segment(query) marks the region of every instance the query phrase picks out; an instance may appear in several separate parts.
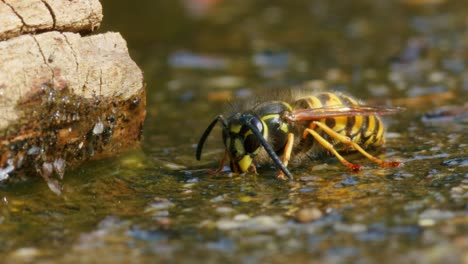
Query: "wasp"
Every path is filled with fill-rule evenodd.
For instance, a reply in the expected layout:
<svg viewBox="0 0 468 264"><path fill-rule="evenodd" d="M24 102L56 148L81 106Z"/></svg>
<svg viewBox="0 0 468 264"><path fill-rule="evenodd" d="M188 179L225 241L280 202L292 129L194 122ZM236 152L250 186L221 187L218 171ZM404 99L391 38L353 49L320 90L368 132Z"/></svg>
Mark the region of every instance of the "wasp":
<svg viewBox="0 0 468 264"><path fill-rule="evenodd" d="M328 153L334 156L344 165L354 171L360 170L362 166L358 164L350 163L339 153L349 150L355 150L370 160L385 167L395 167L401 164L396 161L384 161L368 153L365 149L378 147L384 144L385 127L378 115L393 114L402 110L402 108L394 107L365 105L352 97L343 93L327 92L322 92L300 96L289 101L269 101L255 104L249 111L237 112L226 118L219 114L208 126L200 138L196 151L196 159L200 160L204 143L216 124L220 123L222 127L222 136L225 148L224 154L220 166L214 173L219 173L228 161L232 171L236 173L242 173L250 171L256 173L256 166L270 158L279 170L278 179L294 178L287 167L292 156L304 154L309 155L317 155Z"/></svg>

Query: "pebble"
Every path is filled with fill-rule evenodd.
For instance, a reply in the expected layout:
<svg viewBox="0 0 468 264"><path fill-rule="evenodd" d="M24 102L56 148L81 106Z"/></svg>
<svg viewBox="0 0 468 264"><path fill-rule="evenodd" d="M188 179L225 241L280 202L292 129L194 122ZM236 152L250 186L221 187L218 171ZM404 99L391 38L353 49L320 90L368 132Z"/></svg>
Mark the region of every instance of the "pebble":
<svg viewBox="0 0 468 264"><path fill-rule="evenodd" d="M357 177L350 176L346 176L346 178L345 179L341 181L341 184L345 186L351 186L355 185L359 183L359 181Z"/></svg>
<svg viewBox="0 0 468 264"><path fill-rule="evenodd" d="M317 208L303 208L305 209L300 209L296 214L296 220L303 223L312 221L322 217L323 213Z"/></svg>
<svg viewBox="0 0 468 264"><path fill-rule="evenodd" d="M320 177L316 176L304 176L299 179L302 181L306 181L304 182L311 181L320 180Z"/></svg>
<svg viewBox="0 0 468 264"><path fill-rule="evenodd" d="M239 214L235 215L233 219L236 221L246 221L250 219L250 217L246 214Z"/></svg>
<svg viewBox="0 0 468 264"><path fill-rule="evenodd" d="M10 254L10 258L12 258L12 260L21 261L32 261L34 258L39 256L41 254L40 253L39 249L31 247L23 247L25 248L20 248L14 251Z"/></svg>
<svg viewBox="0 0 468 264"><path fill-rule="evenodd" d="M167 199L165 198L156 197L145 209L144 211L145 213L149 213L158 211L162 210L166 210L169 208L174 206L174 204Z"/></svg>
<svg viewBox="0 0 468 264"><path fill-rule="evenodd" d="M211 199L210 198L210 202L215 203L221 202L225 200L225 199L224 195L220 195L215 197Z"/></svg>
<svg viewBox="0 0 468 264"><path fill-rule="evenodd" d="M366 225L362 224L351 224L337 223L332 227L338 232L357 233L361 233L366 231L367 229Z"/></svg>
<svg viewBox="0 0 468 264"><path fill-rule="evenodd" d="M224 214L228 214L234 211L233 208L229 207L217 207L216 210L217 213Z"/></svg>
<svg viewBox="0 0 468 264"><path fill-rule="evenodd" d="M238 229L243 226L243 224L239 222L225 219L222 219L216 222L216 227L221 230L229 230Z"/></svg>
<svg viewBox="0 0 468 264"><path fill-rule="evenodd" d="M436 222L449 219L455 217L455 213L448 211L444 211L437 209L427 209L420 214L418 224L421 226L431 226L435 225Z"/></svg>
<svg viewBox="0 0 468 264"><path fill-rule="evenodd" d="M442 162L443 165L450 166L455 166L464 167L468 166L468 157L462 157L458 158L455 158L446 160Z"/></svg>

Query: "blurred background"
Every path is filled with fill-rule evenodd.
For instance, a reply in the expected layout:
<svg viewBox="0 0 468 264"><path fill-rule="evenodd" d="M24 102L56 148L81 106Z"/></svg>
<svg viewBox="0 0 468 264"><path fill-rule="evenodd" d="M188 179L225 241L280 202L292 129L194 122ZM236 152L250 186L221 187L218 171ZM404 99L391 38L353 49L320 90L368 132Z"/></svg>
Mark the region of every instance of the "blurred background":
<svg viewBox="0 0 468 264"><path fill-rule="evenodd" d="M217 263L221 261L252 263L293 261L297 262L356 263L390 262L413 263L468 263L468 145L467 141L468 113L468 4L463 1L435 0L357 0L349 1L327 0L213 0L129 1L103 0L104 21L100 30L120 32L127 41L131 56L144 72L147 89L147 116L141 149L109 160L92 162L80 168L68 171L62 184L62 195L56 196L40 178L9 185L0 184L0 258L10 262L158 262ZM199 137L214 116L224 112L228 101L242 101L287 89L330 90L348 93L371 104L406 107L406 112L384 118L388 130L386 147L373 153L381 158L405 162L402 167L385 169L369 163L361 155L351 154L346 158L366 165L363 171L351 172L333 158L306 160L292 166L295 182L278 181L274 168L263 167L258 175L223 175L211 178L204 169L217 167L224 151L218 127L208 139L201 163L195 160L194 153Z"/></svg>

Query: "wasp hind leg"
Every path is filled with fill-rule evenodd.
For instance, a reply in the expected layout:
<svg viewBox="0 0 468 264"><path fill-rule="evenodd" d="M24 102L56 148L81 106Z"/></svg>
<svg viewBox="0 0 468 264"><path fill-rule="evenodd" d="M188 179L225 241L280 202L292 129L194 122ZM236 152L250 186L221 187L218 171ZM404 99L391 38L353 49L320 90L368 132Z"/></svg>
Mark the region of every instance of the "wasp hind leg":
<svg viewBox="0 0 468 264"><path fill-rule="evenodd" d="M379 159L372 155L367 152L355 142L352 141L349 137L341 135L324 124L320 122L314 121L313 124L320 128L326 133L333 138L339 141L348 146L352 147L359 152L368 159L385 167L396 167L400 165L402 163L398 162L390 161L390 162ZM340 158L340 161L344 164L349 167L347 164L343 163L343 162ZM350 165L357 166L353 164L352 164ZM350 167L353 169L355 168Z"/></svg>
<svg viewBox="0 0 468 264"><path fill-rule="evenodd" d="M282 161L285 167L287 167L291 156L292 150L294 143L294 134L292 133L288 133L286 145L285 145L283 154L282 159ZM287 178L282 170L280 170L277 177L278 177L278 179L286 180Z"/></svg>
<svg viewBox="0 0 468 264"><path fill-rule="evenodd" d="M354 171L360 170L361 166L361 165L357 164L353 164L349 162L337 152L333 145L317 133L317 132L312 129L309 128L304 130L304 138L308 134L312 135L316 141L326 149L332 153L342 164Z"/></svg>

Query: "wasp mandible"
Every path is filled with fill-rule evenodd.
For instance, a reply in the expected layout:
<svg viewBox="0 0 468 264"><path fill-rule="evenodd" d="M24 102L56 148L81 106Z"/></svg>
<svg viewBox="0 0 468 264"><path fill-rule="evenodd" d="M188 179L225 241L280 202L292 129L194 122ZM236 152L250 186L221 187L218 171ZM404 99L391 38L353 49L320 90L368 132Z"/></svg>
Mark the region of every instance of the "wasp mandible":
<svg viewBox="0 0 468 264"><path fill-rule="evenodd" d="M288 178L292 180L292 175L287 167L292 155L309 154L319 154L327 152L333 155L344 165L354 171L361 169L361 165L348 162L339 152L349 150L357 151L370 160L385 167L396 167L402 163L395 161L384 161L368 153L365 149L383 145L385 129L378 115L393 114L402 110L402 108L382 106L372 106L363 104L351 97L342 93L321 92L306 96L299 96L290 103L283 101L269 101L257 104L248 111L235 113L227 118L219 115L212 121L201 136L196 151L196 159L200 160L204 143L214 127L219 122L222 126L222 134L225 150L220 166L215 172L220 172L228 160L231 169L234 173L251 171L256 173L256 165L270 158L279 170L278 177L282 179Z"/></svg>

